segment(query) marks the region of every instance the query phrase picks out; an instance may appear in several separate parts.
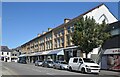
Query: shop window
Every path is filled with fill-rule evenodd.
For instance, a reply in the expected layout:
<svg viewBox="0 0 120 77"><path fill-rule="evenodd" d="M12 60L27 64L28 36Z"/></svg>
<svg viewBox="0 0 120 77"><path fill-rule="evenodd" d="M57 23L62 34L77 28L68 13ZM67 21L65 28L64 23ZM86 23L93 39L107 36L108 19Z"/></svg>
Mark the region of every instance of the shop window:
<svg viewBox="0 0 120 77"><path fill-rule="evenodd" d="M9 56L8 59L9 61Z"/></svg>

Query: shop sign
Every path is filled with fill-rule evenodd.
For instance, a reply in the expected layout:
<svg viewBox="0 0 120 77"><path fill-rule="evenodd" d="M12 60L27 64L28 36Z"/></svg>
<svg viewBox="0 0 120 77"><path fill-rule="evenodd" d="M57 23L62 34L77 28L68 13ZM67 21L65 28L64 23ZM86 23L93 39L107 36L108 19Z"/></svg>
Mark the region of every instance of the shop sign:
<svg viewBox="0 0 120 77"><path fill-rule="evenodd" d="M104 53L105 54L120 54L120 48L115 48L117 49L106 49Z"/></svg>

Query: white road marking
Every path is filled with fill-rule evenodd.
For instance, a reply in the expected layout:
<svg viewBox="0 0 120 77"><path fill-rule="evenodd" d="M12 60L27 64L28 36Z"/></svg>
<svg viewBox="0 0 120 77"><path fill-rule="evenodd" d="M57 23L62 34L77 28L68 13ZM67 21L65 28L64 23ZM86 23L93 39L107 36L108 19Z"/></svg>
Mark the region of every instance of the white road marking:
<svg viewBox="0 0 120 77"><path fill-rule="evenodd" d="M50 73L45 73L48 75L54 75L56 74Z"/></svg>

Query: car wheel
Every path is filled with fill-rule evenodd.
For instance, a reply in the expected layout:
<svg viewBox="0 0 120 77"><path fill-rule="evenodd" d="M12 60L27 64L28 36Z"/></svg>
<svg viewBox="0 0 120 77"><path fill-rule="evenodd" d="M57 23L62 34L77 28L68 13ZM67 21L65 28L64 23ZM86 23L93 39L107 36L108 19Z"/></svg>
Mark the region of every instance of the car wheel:
<svg viewBox="0 0 120 77"><path fill-rule="evenodd" d="M62 67L60 65L60 70L62 70Z"/></svg>
<svg viewBox="0 0 120 77"><path fill-rule="evenodd" d="M40 65L43 67L44 67L44 65Z"/></svg>
<svg viewBox="0 0 120 77"><path fill-rule="evenodd" d="M72 67L69 67L69 71L72 71Z"/></svg>
<svg viewBox="0 0 120 77"><path fill-rule="evenodd" d="M84 75L85 73L85 68L82 68L81 71Z"/></svg>
<svg viewBox="0 0 120 77"><path fill-rule="evenodd" d="M49 65L46 65L47 68L49 68Z"/></svg>
<svg viewBox="0 0 120 77"><path fill-rule="evenodd" d="M55 65L54 64L53 68L56 69Z"/></svg>

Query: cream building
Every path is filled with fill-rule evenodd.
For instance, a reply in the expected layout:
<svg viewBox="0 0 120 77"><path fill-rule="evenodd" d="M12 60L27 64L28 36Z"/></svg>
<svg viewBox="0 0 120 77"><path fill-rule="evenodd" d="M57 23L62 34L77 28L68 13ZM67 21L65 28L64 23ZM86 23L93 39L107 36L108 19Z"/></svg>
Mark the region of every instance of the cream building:
<svg viewBox="0 0 120 77"><path fill-rule="evenodd" d="M70 57L75 56L80 56L84 57L84 54L79 50L77 50L77 46L74 46L74 45L71 40L72 40L71 34L74 32L74 22L79 19L79 18L83 16L85 18L87 16L92 18L93 17L96 21L97 23L101 24L104 19L108 24L109 24L117 21L116 17L113 15L107 7L106 5L102 4L76 17L72 19L64 19L64 23L60 25L55 28L51 29L49 28L47 32L43 32L42 34L38 34L38 36L29 41L22 45L21 46L21 50L23 54L19 57L27 56L28 61L31 61L30 58L31 60L32 58L32 62L36 62L34 61L42 58L42 61L45 57L49 56L53 59L55 60L60 59L64 59L62 60L68 61ZM57 55L58 53L62 53L61 55ZM42 53L46 52L46 54L44 54ZM31 55L32 54L34 55Z"/></svg>

